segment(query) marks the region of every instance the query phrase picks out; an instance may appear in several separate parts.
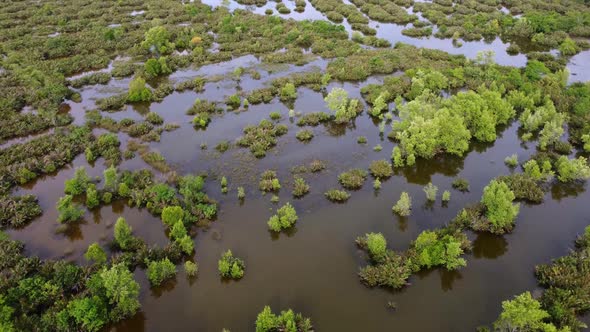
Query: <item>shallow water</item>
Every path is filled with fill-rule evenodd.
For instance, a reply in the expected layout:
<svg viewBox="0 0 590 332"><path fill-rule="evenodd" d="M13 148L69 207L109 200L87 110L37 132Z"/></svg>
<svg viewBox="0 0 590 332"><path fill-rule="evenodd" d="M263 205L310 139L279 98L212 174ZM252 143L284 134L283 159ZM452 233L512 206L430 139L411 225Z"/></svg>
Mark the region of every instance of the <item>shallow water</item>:
<svg viewBox="0 0 590 332"><path fill-rule="evenodd" d="M304 66L285 66L281 71L269 73L255 56L244 56L225 63L177 72L169 77L173 83L203 75L221 75L220 81L206 83L204 92L177 92L148 107L169 122L181 124L178 130L162 133L161 141L150 143L150 149L159 151L179 174L209 172L206 192L220 203L219 217L208 230L199 230L195 238L195 259L199 264L199 277L188 282L180 266L176 279L151 290L142 269L134 272L141 285L142 313L113 327L113 331L219 331L224 328L234 331L252 331L257 313L267 304L275 311L291 308L311 318L317 331L381 331L387 329L407 331L473 331L476 326L492 322L499 315L501 301L537 287L533 272L534 266L567 253L576 237L589 223L587 203L590 198L585 185L574 187L553 186L541 205L522 204L515 231L505 236L469 233L475 249L465 256L468 266L452 273L438 269L411 276L411 286L394 292L383 289L369 289L360 283L357 274L359 268L367 263L363 253L355 247L355 238L368 232L382 232L393 249L404 250L421 231L442 226L453 218L462 207L480 200L483 188L495 176L511 173L502 160L515 152L522 162L535 152L535 143L522 144L517 134L517 121L500 130L494 144L473 144L465 158L441 156L429 161L419 160L414 168L402 171L383 183L380 191L374 192L370 179L344 204L329 203L322 195L327 189L338 188L337 174L354 167L367 168L371 161L390 158L393 143L380 136L377 126L365 112L346 128L321 125L311 129L315 136L308 144L301 143L294 137L299 128L288 116L289 107L276 100L269 104L252 105L245 112L225 112L214 117L206 130L195 130L185 112L197 98L219 101L241 90L248 91L265 86L269 80L292 73L326 68L326 60L317 59ZM82 225L59 232L55 204L63 192L64 181L73 176L75 167L85 166L91 176L101 176L105 168L102 159L89 166L81 154L69 166L17 190L16 194L32 193L38 196L44 214L23 229L9 231L11 237L25 242L27 253L46 258L65 258L83 263L83 253L89 244L96 241L105 247L113 238L113 224L119 216L124 216L138 235L150 244L164 245L167 241L161 221L145 210L129 207L123 201L86 213ZM234 143L246 125L258 123L273 111L279 111L283 117L279 122L289 125L288 134L278 138L278 145L262 159L255 159L247 149L235 147L223 154L216 153L214 146L223 139ZM479 49L495 49L498 63L522 66L526 58L504 55L506 46L502 41L465 43L462 48L453 48L451 40L409 38L402 35L400 26L379 23L378 36L394 42L400 41L474 57ZM130 79L113 80L107 85L86 87L80 90L83 102L69 104L76 123L84 123L84 112L95 107L93 100L123 92ZM302 175L311 186L311 192L301 200L291 198L291 167L308 163L315 158L325 160L329 166L323 173ZM268 231L266 222L276 208L288 201L292 202L300 217L294 229L276 236ZM227 248L246 261L246 272L242 281L221 281L217 272L217 259ZM262 195L257 188L259 174L266 169L277 169L282 185L279 206L270 202L270 195ZM300 87L293 109L300 114L327 110L321 93ZM422 187L429 182L453 193L448 206L427 204ZM413 198L414 210L409 218L400 218L391 213L391 208L404 190ZM568 68L576 74L571 80L588 80L588 51L572 58ZM106 115L118 120L127 117L140 120L149 108L128 106L122 111ZM245 74L238 83L228 75L238 66L258 69L262 75L262 80L254 80ZM343 87L354 97L360 97L360 88L369 82L357 83L331 83L328 88ZM451 181L458 176L469 179L471 191L463 194L451 189ZM120 169L148 167L139 157L122 162ZM313 18L319 13L308 3L303 14L291 12L295 19ZM229 194L222 195L217 177L225 174L229 182ZM235 195L238 185L246 188L246 201L242 205ZM368 144L357 145L357 136L367 136ZM253 7L254 11L263 13L266 6L274 7L274 1L263 7ZM395 312L386 307L389 300L398 304ZM372 150L378 143L384 148L379 153ZM231 1L230 8L244 8ZM383 77L372 77L369 81L379 82ZM128 137L121 133L123 148ZM209 145L205 151L199 147L202 143Z"/></svg>

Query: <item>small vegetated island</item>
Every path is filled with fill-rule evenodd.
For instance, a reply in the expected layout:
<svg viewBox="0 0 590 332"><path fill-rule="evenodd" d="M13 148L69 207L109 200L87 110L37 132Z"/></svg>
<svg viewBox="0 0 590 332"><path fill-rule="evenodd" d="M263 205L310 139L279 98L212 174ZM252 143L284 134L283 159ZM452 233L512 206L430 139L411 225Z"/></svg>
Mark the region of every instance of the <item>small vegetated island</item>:
<svg viewBox="0 0 590 332"><path fill-rule="evenodd" d="M363 288L432 287L421 281L439 271L445 292L456 282L484 277L475 284L494 284L493 274L515 282L512 298L483 290L498 302L491 313L487 302L468 302L463 317L433 318L443 331L464 319L464 328L485 331L580 331L590 304L590 229L584 216L590 213L586 183L590 176L590 77L586 70L590 45L590 3L582 1L411 1L320 0L138 1L7 1L0 6L0 325L0 331L144 331L157 329L171 319L157 314L159 302L175 314L170 330L309 331L392 329L390 316L406 313L375 307L375 291L352 292L351 278L333 272L357 273ZM464 268L475 259L500 257L509 261L484 274ZM371 306L362 317L343 308L337 319L329 309L360 302ZM402 330L426 330L425 323L396 315ZM393 309L413 304L383 290L391 299L381 305ZM517 272L534 274L537 283L510 274ZM410 224L412 237L400 236ZM428 290L420 293L428 304Z"/></svg>

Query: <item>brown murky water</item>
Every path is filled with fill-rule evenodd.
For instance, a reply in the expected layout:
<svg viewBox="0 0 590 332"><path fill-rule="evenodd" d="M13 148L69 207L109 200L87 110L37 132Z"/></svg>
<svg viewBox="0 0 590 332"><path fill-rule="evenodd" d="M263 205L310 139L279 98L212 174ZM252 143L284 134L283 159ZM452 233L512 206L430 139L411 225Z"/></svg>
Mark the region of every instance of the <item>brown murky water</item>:
<svg viewBox="0 0 590 332"><path fill-rule="evenodd" d="M476 326L490 323L498 316L501 301L523 291L535 289L534 266L567 253L575 236L590 222L586 186L570 187L554 186L540 205L522 205L514 233L503 237L470 233L475 249L466 256L468 266L456 272L433 270L411 277L411 286L395 292L382 289L368 289L359 282L357 272L366 260L354 244L355 237L370 232L383 232L391 248L403 250L423 230L439 227L453 218L461 208L480 199L483 187L494 177L511 172L502 162L506 156L516 153L521 161L536 151L533 143L522 145L517 135L518 122L502 129L495 144L474 145L465 158L443 157L419 162L414 168L397 174L382 184L382 189L375 193L369 180L344 204L332 204L323 197L323 191L338 187L337 174L352 167L366 168L372 160L389 159L394 144L380 136L377 126L365 113L347 128L315 127L313 140L305 145L294 138L298 128L288 117L288 107L276 101L267 105L252 105L245 113L226 112L213 118L207 130L196 131L185 112L197 98L219 101L241 89L247 91L261 87L270 79L294 72L323 69L328 62L317 59L303 67L289 66L271 74L261 69L263 80L257 81L245 76L239 84L229 78L206 84L204 92L175 93L149 107L169 121L182 125L175 132L163 132L161 142L150 144L150 148L159 151L180 174L208 172L207 193L221 203L219 217L208 230L199 230L195 240L195 259L199 264L199 277L189 284L181 268L176 278L162 287L150 289L144 270L134 272L141 285L142 312L111 329L115 331L219 331L224 327L234 332L252 330L257 313L268 303L275 311L290 308L311 317L317 331L472 331ZM12 237L26 243L27 252L45 258L67 258L83 263L82 255L89 244L96 241L105 244L112 240L114 223L118 216L124 216L137 234L151 244L164 245L167 241L160 218L121 202L85 213L85 223L59 233L54 204L62 194L64 181L72 176L76 167L85 166L91 176L102 176L102 159L89 166L81 155L71 166L17 190L17 194L32 193L39 197L44 214L25 228L8 232ZM212 148L221 140L236 141L245 126L267 118L271 111L280 111L289 133L279 139L279 145L261 160L253 159L248 150L235 147L220 155ZM277 170L282 184L279 204L291 201L300 216L294 230L275 236L267 230L266 222L277 206L257 190L259 172L270 168ZM297 201L291 197L292 168L317 158L327 161L328 169L323 173L302 175L311 185L311 193ZM94 108L93 99L114 94L127 87L128 80L114 80L107 86L86 87L80 91L84 101L80 104L70 103L77 123L83 123L84 111ZM169 79L178 82L199 75L226 75L238 66L260 68L260 62L254 56L244 56L226 63L175 73ZM247 263L245 277L237 282L223 282L217 274L217 261L221 252L229 248ZM526 59L505 55L505 44L498 40L491 43L468 43L454 52L473 56L481 49L494 49L501 64L523 65ZM327 111L321 94L301 87L293 110L303 113ZM428 205L421 187L431 181L442 190L452 190L449 206ZM392 214L391 207L404 190L413 197L414 209L410 218L400 218ZM405 42L452 51L450 40L419 40L403 37ZM569 65L577 73L574 80L588 80L588 74L582 66L589 53L581 53ZM148 107L128 107L123 111L107 115L117 119L128 117L140 119ZM471 191L465 194L451 189L451 182L456 175L470 180ZM333 83L327 88L342 86L357 98L364 83ZM122 170L148 166L137 157L122 163ZM399 38L390 25L380 24L379 37ZM230 192L223 196L216 175L228 177ZM317 14L308 2L305 14L292 13L295 18L313 18ZM246 188L246 201L240 205L235 190L240 184ZM367 145L356 144L357 136L367 136ZM386 308L389 300L397 304L396 311ZM380 153L371 149L378 144L384 147ZM201 150L200 143L208 143L209 149ZM373 77L368 82L378 82L383 78Z"/></svg>

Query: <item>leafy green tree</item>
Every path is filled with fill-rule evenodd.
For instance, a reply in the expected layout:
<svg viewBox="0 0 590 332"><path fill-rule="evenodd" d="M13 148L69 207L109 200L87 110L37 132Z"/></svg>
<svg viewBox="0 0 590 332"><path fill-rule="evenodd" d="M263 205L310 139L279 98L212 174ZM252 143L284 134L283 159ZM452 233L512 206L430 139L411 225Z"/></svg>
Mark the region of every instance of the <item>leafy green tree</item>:
<svg viewBox="0 0 590 332"><path fill-rule="evenodd" d="M90 209L91 209L99 205L100 203L97 190L96 191L96 187L94 184L90 184L87 189L86 192L86 206Z"/></svg>
<svg viewBox="0 0 590 332"><path fill-rule="evenodd" d="M335 112L335 121L338 123L346 123L355 117L360 106L358 99L349 99L347 91L341 88L333 88L324 100L327 104L329 109Z"/></svg>
<svg viewBox="0 0 590 332"><path fill-rule="evenodd" d="M256 332L265 332L272 331L276 330L279 326L278 317L274 314L269 306L265 306L262 312L258 314L255 325L256 325Z"/></svg>
<svg viewBox="0 0 590 332"><path fill-rule="evenodd" d="M186 235L176 240L176 243L178 243L181 249L185 254L189 255L193 252L194 248L194 243L192 239L189 235Z"/></svg>
<svg viewBox="0 0 590 332"><path fill-rule="evenodd" d="M85 192L91 182L89 177L84 167L78 167L75 172L74 177L65 181L65 186L64 193L74 196L82 194Z"/></svg>
<svg viewBox="0 0 590 332"><path fill-rule="evenodd" d="M95 242L90 245L87 250L84 256L87 261L93 261L98 264L102 264L106 263L107 259L107 256L105 252L98 243Z"/></svg>
<svg viewBox="0 0 590 332"><path fill-rule="evenodd" d="M424 266L428 268L439 266L443 266L448 270L453 270L466 265L466 261L460 257L463 253L463 249L461 247L461 242L451 235L445 235L441 237L435 232L429 231L423 231L417 238L414 243L414 248L416 249L420 266Z"/></svg>
<svg viewBox="0 0 590 332"><path fill-rule="evenodd" d="M86 331L94 332L102 329L109 321L107 306L101 298L97 296L90 297L86 297L79 299L75 299L68 304L67 309L68 313L75 321L79 325Z"/></svg>
<svg viewBox="0 0 590 332"><path fill-rule="evenodd" d="M176 222L180 220L181 222L184 218L184 210L179 206L168 206L163 209L161 214L161 218L165 225L169 226L167 227L172 227Z"/></svg>
<svg viewBox="0 0 590 332"><path fill-rule="evenodd" d="M174 224L170 232L170 237L175 240L180 239L187 235L187 231L182 221L183 220L177 220Z"/></svg>
<svg viewBox="0 0 590 332"><path fill-rule="evenodd" d="M148 279L152 286L158 286L164 281L173 277L176 275L176 267L167 257L162 260L158 261L152 261L148 263L147 274Z"/></svg>
<svg viewBox="0 0 590 332"><path fill-rule="evenodd" d="M135 77L129 84L129 88L127 100L130 102L146 102L151 101L152 97L152 93L150 89L146 87L146 83L144 79L140 77Z"/></svg>
<svg viewBox="0 0 590 332"><path fill-rule="evenodd" d="M123 250L129 249L132 244L134 239L132 233L132 229L123 217L119 217L115 224L114 231L114 235L115 241L119 246Z"/></svg>
<svg viewBox="0 0 590 332"><path fill-rule="evenodd" d="M144 41L140 44L144 49L152 51L158 54L165 54L170 53L174 50L175 46L174 44L170 42L170 35L168 31L165 27L161 26L157 26L149 29L145 34Z"/></svg>
<svg viewBox="0 0 590 332"><path fill-rule="evenodd" d="M490 230L493 232L499 232L508 230L512 228L516 217L519 211L519 204L513 204L515 197L514 193L509 188L506 183L500 181L492 180L489 185L485 187L481 201L484 205L486 209L486 216L491 224Z"/></svg>
<svg viewBox="0 0 590 332"><path fill-rule="evenodd" d="M406 192L402 192L399 199L392 209L394 212L401 216L409 216L411 212L411 199L408 193Z"/></svg>
<svg viewBox="0 0 590 332"><path fill-rule="evenodd" d="M157 59L152 58L147 60L144 65L144 72L147 79L152 79L161 75L165 75L171 73L172 71L168 66L166 57L161 57Z"/></svg>
<svg viewBox="0 0 590 332"><path fill-rule="evenodd" d="M530 292L526 292L517 296L512 300L503 301L502 304L503 311L502 312L494 324L494 328L503 331L550 331L552 330L546 329L548 324L543 322L543 320L549 317L549 314L541 308L541 304L531 296ZM556 331L555 326L553 330Z"/></svg>
<svg viewBox="0 0 590 332"><path fill-rule="evenodd" d="M132 316L140 308L140 304L138 300L140 285L133 279L133 275L123 263L113 265L110 269L104 269L100 274L100 278L102 282L102 287L104 287L106 297L109 299L109 303L115 307L110 314L112 320L116 321L123 318Z"/></svg>
<svg viewBox="0 0 590 332"><path fill-rule="evenodd" d="M104 189L110 192L113 192L117 190L117 171L115 167L111 166L104 171L103 170L104 182Z"/></svg>
<svg viewBox="0 0 590 332"><path fill-rule="evenodd" d="M287 203L277 210L277 214L271 217L268 222L269 229L276 232L292 227L298 219L298 217L294 208L288 201Z"/></svg>
<svg viewBox="0 0 590 332"><path fill-rule="evenodd" d="M80 219L84 214L84 210L74 205L72 201L73 197L70 195L66 195L63 197L61 197L56 205L56 208L59 213L58 218L58 222L63 223L69 223L74 222Z"/></svg>
<svg viewBox="0 0 590 332"><path fill-rule="evenodd" d="M563 123L564 125L564 119L563 115L559 114L559 115L555 117L550 121L546 122L539 134L539 148L544 151L548 146L555 143L559 141L560 137L564 134Z"/></svg>

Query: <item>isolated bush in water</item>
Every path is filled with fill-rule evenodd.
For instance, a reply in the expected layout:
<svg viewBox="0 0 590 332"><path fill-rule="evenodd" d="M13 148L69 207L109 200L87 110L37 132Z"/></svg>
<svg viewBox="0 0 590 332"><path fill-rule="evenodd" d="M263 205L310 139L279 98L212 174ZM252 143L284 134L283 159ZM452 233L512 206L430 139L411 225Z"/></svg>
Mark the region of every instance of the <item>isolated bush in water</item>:
<svg viewBox="0 0 590 332"><path fill-rule="evenodd" d="M221 258L218 262L218 269L221 277L225 278L238 279L242 278L244 274L245 264L242 260L238 258L233 256L231 250L227 250L227 251L223 253Z"/></svg>
<svg viewBox="0 0 590 332"><path fill-rule="evenodd" d="M271 217L268 222L269 229L276 232L292 227L298 219L298 217L294 208L288 201L287 203L277 210L277 214Z"/></svg>
<svg viewBox="0 0 590 332"><path fill-rule="evenodd" d="M409 216L411 212L411 199L408 193L406 192L402 192L400 196L400 198L397 202L392 208L392 210L396 213L401 216Z"/></svg>

